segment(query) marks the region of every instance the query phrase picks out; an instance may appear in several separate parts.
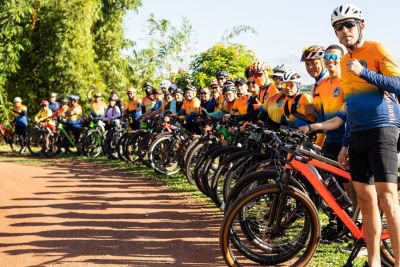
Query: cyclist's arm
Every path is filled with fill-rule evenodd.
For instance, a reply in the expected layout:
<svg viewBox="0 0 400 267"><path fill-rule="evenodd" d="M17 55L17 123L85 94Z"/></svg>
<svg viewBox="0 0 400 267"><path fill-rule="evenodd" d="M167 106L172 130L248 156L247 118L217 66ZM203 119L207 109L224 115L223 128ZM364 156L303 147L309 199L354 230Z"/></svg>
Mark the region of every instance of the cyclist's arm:
<svg viewBox="0 0 400 267"><path fill-rule="evenodd" d="M360 74L360 78L361 78L370 83L375 85L383 90L387 91L396 95L400 95L400 77L398 76L388 76L366 69L368 68L363 68Z"/></svg>
<svg viewBox="0 0 400 267"><path fill-rule="evenodd" d="M337 116L335 117L330 119L323 122L316 123L312 124L310 124L310 127L312 131L324 130L327 131L336 129L343 125L344 122L343 119Z"/></svg>

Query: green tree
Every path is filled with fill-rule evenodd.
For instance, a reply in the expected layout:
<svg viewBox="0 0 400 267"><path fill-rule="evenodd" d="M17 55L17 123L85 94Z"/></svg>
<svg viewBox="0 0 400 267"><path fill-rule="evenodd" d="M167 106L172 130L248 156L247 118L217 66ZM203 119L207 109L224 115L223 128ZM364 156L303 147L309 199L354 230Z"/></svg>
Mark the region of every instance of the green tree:
<svg viewBox="0 0 400 267"><path fill-rule="evenodd" d="M244 72L245 68L255 61L255 55L253 51L246 49L245 45L237 44L216 44L208 50L197 55L191 63L190 70L193 76L193 82L195 86L200 87L208 86L213 79L215 79L215 75L219 70L227 70L232 80L238 77L244 77Z"/></svg>
<svg viewBox="0 0 400 267"><path fill-rule="evenodd" d="M10 0L0 2L0 92L3 97L0 101L2 107L14 96L21 96L31 111L36 111L40 98L47 97L51 90L65 96L73 92L79 95L84 96L91 85L95 83L100 90L107 88L120 89L126 88L129 81L129 69L128 60L121 55L121 50L130 44L122 36L122 19L127 9L136 9L140 4L139 0ZM5 114L0 108L0 117Z"/></svg>
<svg viewBox="0 0 400 267"><path fill-rule="evenodd" d="M167 19L156 19L153 14L152 14L148 20L148 35L149 37L145 48L139 50L134 48L130 64L131 70L132 83L141 89L141 85L146 81L152 81L158 83L163 79L170 78L173 74L173 68L191 58L188 54L192 30L192 26L188 20L184 18L179 28L175 27Z"/></svg>

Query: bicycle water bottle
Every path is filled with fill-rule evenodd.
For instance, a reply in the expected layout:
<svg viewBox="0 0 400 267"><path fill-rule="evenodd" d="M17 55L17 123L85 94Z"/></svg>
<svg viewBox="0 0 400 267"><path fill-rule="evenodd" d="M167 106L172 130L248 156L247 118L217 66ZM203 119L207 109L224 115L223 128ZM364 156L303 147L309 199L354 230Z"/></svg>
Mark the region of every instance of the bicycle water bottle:
<svg viewBox="0 0 400 267"><path fill-rule="evenodd" d="M340 206L344 209L346 209L352 206L352 202L346 193L338 183L333 175L329 175L325 182L327 187L330 192L335 198Z"/></svg>

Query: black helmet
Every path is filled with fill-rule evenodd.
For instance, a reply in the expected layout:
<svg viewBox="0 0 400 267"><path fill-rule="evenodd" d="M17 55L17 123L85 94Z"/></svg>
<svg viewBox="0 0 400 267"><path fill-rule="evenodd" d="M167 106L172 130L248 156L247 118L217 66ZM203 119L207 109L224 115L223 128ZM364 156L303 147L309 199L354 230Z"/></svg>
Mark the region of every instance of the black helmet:
<svg viewBox="0 0 400 267"><path fill-rule="evenodd" d="M223 94L224 94L229 91L237 92L236 91L236 87L234 85L228 84L230 85L224 85L223 90Z"/></svg>
<svg viewBox="0 0 400 267"><path fill-rule="evenodd" d="M222 70L218 72L217 71L216 78L223 77L227 79L229 76L227 71L223 70Z"/></svg>
<svg viewBox="0 0 400 267"><path fill-rule="evenodd" d="M240 77L238 78L236 78L234 82L235 85L242 84L246 84L246 80L244 78Z"/></svg>

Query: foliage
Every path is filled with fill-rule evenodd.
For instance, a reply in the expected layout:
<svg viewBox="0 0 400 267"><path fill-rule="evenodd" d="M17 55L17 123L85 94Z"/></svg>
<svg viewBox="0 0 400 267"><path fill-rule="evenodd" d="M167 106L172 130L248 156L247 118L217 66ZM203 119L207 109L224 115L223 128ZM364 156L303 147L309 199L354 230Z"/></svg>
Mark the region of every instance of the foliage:
<svg viewBox="0 0 400 267"><path fill-rule="evenodd" d="M252 27L247 25L238 25L234 27L233 28L229 33L228 33L222 37L222 42L225 43L230 43L231 40L240 35L243 33L245 33L249 32L253 34L257 34L256 30Z"/></svg>
<svg viewBox="0 0 400 267"><path fill-rule="evenodd" d="M122 19L127 9L136 9L140 4L139 0L10 0L0 2L0 92L4 99L0 99L0 120L6 117L4 103L9 103L14 96L21 96L31 113L37 110L40 99L48 96L49 92L56 92L62 95L73 93L84 96L91 85L95 83L100 90L126 88L129 82L128 65L127 59L122 57L120 50L130 44L123 39L122 24Z"/></svg>
<svg viewBox="0 0 400 267"><path fill-rule="evenodd" d="M145 48L139 50L137 49L133 50L133 55L130 62L131 74L132 83L138 87L140 87L146 81L153 81L157 83L164 79L170 78L173 73L173 67L180 64L184 64L190 57L188 56L190 39L192 31L192 27L189 21L185 17L183 20L179 28L174 27L168 20L162 19L156 19L153 14L152 14L148 20L148 39Z"/></svg>
<svg viewBox="0 0 400 267"><path fill-rule="evenodd" d="M234 79L238 77L244 77L245 68L255 61L255 55L253 51L247 50L244 45L236 44L216 44L205 52L198 54L192 62L190 68L192 72L194 85L198 87L203 87L208 86L213 79L215 79L215 74L221 70L226 70L230 74L230 78Z"/></svg>

